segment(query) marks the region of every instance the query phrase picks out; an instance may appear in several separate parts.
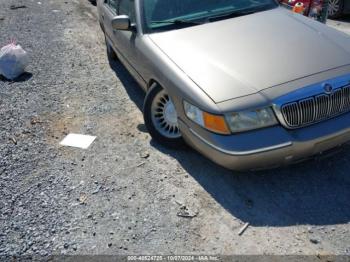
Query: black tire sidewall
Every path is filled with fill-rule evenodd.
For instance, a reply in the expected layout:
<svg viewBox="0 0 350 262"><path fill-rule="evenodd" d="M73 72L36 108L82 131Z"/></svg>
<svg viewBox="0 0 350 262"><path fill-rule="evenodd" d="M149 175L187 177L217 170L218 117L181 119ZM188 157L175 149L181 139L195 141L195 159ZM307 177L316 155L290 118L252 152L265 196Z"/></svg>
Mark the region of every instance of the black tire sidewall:
<svg viewBox="0 0 350 262"><path fill-rule="evenodd" d="M147 93L144 101L143 110L144 121L147 129L153 139L159 143L167 147L174 148L183 148L184 146L184 141L182 137L176 138L168 138L162 135L155 127L152 118L152 105L153 101L157 94L163 90L163 88L159 85L155 83L150 88Z"/></svg>
<svg viewBox="0 0 350 262"><path fill-rule="evenodd" d="M106 34L105 37L105 41L107 53L108 58L112 60L117 60L118 58L115 52L110 44L108 42Z"/></svg>

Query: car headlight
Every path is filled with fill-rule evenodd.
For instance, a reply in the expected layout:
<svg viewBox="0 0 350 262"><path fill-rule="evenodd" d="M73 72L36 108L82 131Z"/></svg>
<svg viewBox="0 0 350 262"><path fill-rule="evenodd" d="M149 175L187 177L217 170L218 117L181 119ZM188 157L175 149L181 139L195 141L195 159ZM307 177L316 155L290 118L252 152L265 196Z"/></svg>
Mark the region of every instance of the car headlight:
<svg viewBox="0 0 350 262"><path fill-rule="evenodd" d="M273 110L269 106L265 108L258 109L251 111L246 111L228 114L227 114L226 118L230 128L232 132L236 133L237 132L241 132L271 126L278 124L278 122L275 116Z"/></svg>
<svg viewBox="0 0 350 262"><path fill-rule="evenodd" d="M213 132L220 134L229 134L231 133L226 123L225 117L222 115L215 115L205 112L201 110L197 107L185 101L184 102L184 108L186 116L193 121L199 125Z"/></svg>

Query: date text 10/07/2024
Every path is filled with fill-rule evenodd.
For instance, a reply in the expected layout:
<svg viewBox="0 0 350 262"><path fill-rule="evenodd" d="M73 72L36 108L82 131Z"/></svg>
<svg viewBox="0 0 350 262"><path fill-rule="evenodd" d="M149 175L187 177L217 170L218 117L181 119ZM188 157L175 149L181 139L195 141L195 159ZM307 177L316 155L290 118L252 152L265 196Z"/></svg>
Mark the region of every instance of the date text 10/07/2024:
<svg viewBox="0 0 350 262"><path fill-rule="evenodd" d="M217 261L220 259L216 256L212 256L202 255L195 256L187 255L189 256L180 255L160 256L156 256L148 255L146 256L128 256L127 259L129 261Z"/></svg>

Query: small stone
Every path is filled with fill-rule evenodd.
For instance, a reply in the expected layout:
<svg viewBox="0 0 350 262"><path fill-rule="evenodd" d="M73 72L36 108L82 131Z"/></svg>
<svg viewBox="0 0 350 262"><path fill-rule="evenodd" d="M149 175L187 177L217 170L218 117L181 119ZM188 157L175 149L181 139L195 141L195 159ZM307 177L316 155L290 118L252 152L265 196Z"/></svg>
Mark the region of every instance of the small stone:
<svg viewBox="0 0 350 262"><path fill-rule="evenodd" d="M68 249L69 248L69 244L67 243L65 243L64 246L65 249Z"/></svg>
<svg viewBox="0 0 350 262"><path fill-rule="evenodd" d="M112 243L108 243L108 247L112 247Z"/></svg>
<svg viewBox="0 0 350 262"><path fill-rule="evenodd" d="M150 154L149 152L145 151L146 152L141 152L140 155L140 157L145 159L149 158Z"/></svg>
<svg viewBox="0 0 350 262"><path fill-rule="evenodd" d="M177 216L187 218L193 218L197 216L199 212L198 210L192 210L187 207L187 206L183 206L179 209L181 210L177 213Z"/></svg>
<svg viewBox="0 0 350 262"><path fill-rule="evenodd" d="M96 194L100 192L98 191L100 191L102 187L100 186L98 186L92 193L92 194Z"/></svg>
<svg viewBox="0 0 350 262"><path fill-rule="evenodd" d="M311 237L310 242L314 244L318 244L320 241L314 238L312 238Z"/></svg>
<svg viewBox="0 0 350 262"><path fill-rule="evenodd" d="M78 197L78 201L81 203L79 204L86 204L87 198L88 198L86 194L85 193L81 193L79 199Z"/></svg>

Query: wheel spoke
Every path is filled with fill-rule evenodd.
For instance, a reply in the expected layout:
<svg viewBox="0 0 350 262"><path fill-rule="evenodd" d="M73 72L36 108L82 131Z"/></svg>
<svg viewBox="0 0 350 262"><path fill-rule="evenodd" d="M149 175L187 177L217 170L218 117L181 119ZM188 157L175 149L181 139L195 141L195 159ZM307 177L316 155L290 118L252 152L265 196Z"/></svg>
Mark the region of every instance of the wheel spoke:
<svg viewBox="0 0 350 262"><path fill-rule="evenodd" d="M330 15L334 15L338 12L340 7L340 3L339 0L330 0L329 3L328 10L328 14Z"/></svg>
<svg viewBox="0 0 350 262"><path fill-rule="evenodd" d="M181 134L179 128L178 129L177 114L174 105L169 95L162 91L158 94L157 94L152 103L152 117L155 127L159 133L168 138L176 138L181 137Z"/></svg>

